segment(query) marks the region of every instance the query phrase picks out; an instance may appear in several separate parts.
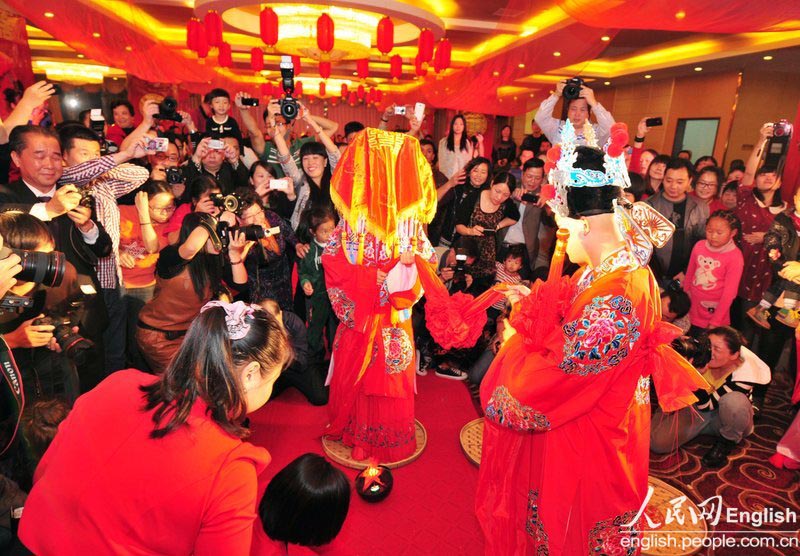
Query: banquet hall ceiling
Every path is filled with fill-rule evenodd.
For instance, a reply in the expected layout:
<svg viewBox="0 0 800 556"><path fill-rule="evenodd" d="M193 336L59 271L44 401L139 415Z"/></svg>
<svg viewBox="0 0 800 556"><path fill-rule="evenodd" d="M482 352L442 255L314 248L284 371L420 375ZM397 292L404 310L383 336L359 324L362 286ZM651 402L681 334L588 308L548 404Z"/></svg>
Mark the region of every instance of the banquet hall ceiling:
<svg viewBox="0 0 800 556"><path fill-rule="evenodd" d="M795 0L772 0L769 11L753 8L758 2L739 0L688 0L681 2L657 0L482 0L350 0L329 2L319 0L316 4L369 8L379 16L390 13L397 28L427 21L436 30L438 24L452 45L452 66L437 76L431 67L426 78L414 78L416 38L396 44L391 53L403 56L403 76L396 84L390 79L388 58L379 53L373 39L368 86L379 86L390 98L421 99L441 107L495 108L497 112L518 113L537 103L558 79L578 74L599 85L637 82L646 74L658 77L692 74L698 66L707 72L739 70L759 63L777 71L791 71L800 61L800 3ZM266 79L276 80L280 52L266 54L265 74L256 74L250 67L250 48L263 45L257 34L248 34L229 24L234 8L257 15L260 5L246 0L66 0L57 4L46 0L5 0L7 6L27 18L33 60L65 61L109 66L151 81L175 81L196 89L207 88L209 81L225 86L255 87ZM233 46L233 67L217 68L215 49L204 61L186 47L186 23L194 15L201 18L210 7L223 13L225 40ZM357 85L354 59L333 63L331 81L348 80ZM304 58L301 79L308 80L306 91L316 91L319 78L317 62Z"/></svg>

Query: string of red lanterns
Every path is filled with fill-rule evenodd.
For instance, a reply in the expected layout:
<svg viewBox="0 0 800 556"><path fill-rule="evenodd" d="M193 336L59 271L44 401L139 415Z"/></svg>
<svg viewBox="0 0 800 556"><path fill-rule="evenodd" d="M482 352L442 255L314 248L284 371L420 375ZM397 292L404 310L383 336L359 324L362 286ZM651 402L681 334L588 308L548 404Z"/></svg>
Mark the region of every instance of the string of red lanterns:
<svg viewBox="0 0 800 556"><path fill-rule="evenodd" d="M376 35L377 37L377 48L385 57L393 49L394 43L394 24L389 16L383 18L378 22Z"/></svg>
<svg viewBox="0 0 800 556"><path fill-rule="evenodd" d="M449 40L443 37L439 42L436 47L434 58L434 70L437 74L449 68L451 63L451 44Z"/></svg>
<svg viewBox="0 0 800 556"><path fill-rule="evenodd" d="M204 23L206 32L207 42L209 46L220 47L223 43L222 19L219 13L212 9L211 11L207 12L204 18Z"/></svg>
<svg viewBox="0 0 800 556"><path fill-rule="evenodd" d="M232 51L230 43L223 42L219 47L218 54L218 63L220 67L224 67L228 68L232 66Z"/></svg>
<svg viewBox="0 0 800 556"><path fill-rule="evenodd" d="M317 46L323 54L328 54L333 50L335 38L334 20L326 13L324 13L317 19Z"/></svg>
<svg viewBox="0 0 800 556"><path fill-rule="evenodd" d="M320 61L319 64L319 72L320 76L324 79L328 79L331 74L331 69L332 69L330 61Z"/></svg>
<svg viewBox="0 0 800 556"><path fill-rule="evenodd" d="M369 59L359 59L356 63L356 71L358 79L364 80L368 78L369 74Z"/></svg>
<svg viewBox="0 0 800 556"><path fill-rule="evenodd" d="M418 40L418 57L422 63L428 63L433 59L435 38L432 31L426 28L421 31Z"/></svg>
<svg viewBox="0 0 800 556"><path fill-rule="evenodd" d="M397 83L402 75L402 60L401 56L397 55L393 55L390 59L390 76L392 79L393 83Z"/></svg>
<svg viewBox="0 0 800 556"><path fill-rule="evenodd" d="M251 49L251 58L250 63L251 69L255 72L261 72L264 68L264 54L261 48L255 47Z"/></svg>

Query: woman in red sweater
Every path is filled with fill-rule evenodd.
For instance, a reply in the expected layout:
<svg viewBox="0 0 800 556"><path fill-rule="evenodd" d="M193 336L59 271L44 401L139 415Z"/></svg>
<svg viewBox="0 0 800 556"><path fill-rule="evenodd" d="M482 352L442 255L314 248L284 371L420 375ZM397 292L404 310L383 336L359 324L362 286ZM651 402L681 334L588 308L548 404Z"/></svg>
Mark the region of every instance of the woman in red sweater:
<svg viewBox="0 0 800 556"><path fill-rule="evenodd" d="M247 414L261 407L269 398L273 384L291 355L285 331L277 320L257 306L210 301L190 327L183 344L163 376L156 377L134 370L118 371L78 400L36 469L33 488L27 500L19 530L20 540L37 555L135 554L140 555L249 555L256 510L257 478L271 459L267 451L243 441L248 431L241 424Z"/></svg>

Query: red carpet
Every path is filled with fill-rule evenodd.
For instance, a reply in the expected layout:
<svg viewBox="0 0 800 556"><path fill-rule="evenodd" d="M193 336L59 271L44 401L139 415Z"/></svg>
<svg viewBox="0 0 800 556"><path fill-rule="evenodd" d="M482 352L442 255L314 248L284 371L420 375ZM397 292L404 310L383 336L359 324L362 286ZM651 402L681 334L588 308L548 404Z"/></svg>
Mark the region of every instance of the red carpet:
<svg viewBox="0 0 800 556"><path fill-rule="evenodd" d="M463 454L459 441L459 433L463 425L479 416L465 384L430 375L418 378L418 394L416 398L416 416L428 432L428 443L420 458L406 466L393 470L394 488L388 499L376 504L368 504L353 493L349 515L337 543L349 547L354 555L479 555L483 555L483 538L473 509L478 470ZM327 407L312 407L295 389L290 389L251 416L252 443L268 448L273 458L267 472L269 478L296 457L307 452L323 454L320 437L327 422ZM343 468L352 482L357 471Z"/></svg>

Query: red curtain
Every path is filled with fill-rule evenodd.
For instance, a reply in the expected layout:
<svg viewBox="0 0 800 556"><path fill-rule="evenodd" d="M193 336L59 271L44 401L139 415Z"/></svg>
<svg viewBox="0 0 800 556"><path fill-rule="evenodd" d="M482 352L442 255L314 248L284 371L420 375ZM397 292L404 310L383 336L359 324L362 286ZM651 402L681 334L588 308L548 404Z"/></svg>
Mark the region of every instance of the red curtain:
<svg viewBox="0 0 800 556"><path fill-rule="evenodd" d="M0 10L0 92L17 88L17 82L21 83L23 89L35 82L31 63L31 56L24 18L4 10ZM0 118L5 119L10 113L12 109L4 95L0 95Z"/></svg>

